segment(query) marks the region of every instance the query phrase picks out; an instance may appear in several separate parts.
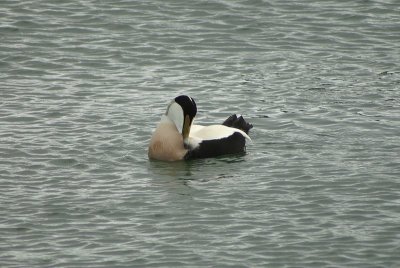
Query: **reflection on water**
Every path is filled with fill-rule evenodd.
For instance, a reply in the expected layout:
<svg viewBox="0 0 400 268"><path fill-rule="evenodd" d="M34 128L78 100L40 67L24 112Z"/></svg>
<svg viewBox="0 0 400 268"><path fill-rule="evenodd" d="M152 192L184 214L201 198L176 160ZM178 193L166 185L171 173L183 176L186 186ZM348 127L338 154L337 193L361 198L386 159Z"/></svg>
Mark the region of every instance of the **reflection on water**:
<svg viewBox="0 0 400 268"><path fill-rule="evenodd" d="M166 162L154 160L149 160L148 171L156 181L166 179L168 180L173 179L184 182L194 180L206 181L230 177L232 172L230 169L230 165L238 165L246 160L245 155L243 154L235 155L231 155L214 158L198 159L187 161Z"/></svg>
<svg viewBox="0 0 400 268"><path fill-rule="evenodd" d="M192 174L191 169L194 165L189 161L184 161L166 162L154 160L149 160L149 167L148 171L154 175L153 177L157 179L158 178L168 177L177 178L181 179L190 178Z"/></svg>

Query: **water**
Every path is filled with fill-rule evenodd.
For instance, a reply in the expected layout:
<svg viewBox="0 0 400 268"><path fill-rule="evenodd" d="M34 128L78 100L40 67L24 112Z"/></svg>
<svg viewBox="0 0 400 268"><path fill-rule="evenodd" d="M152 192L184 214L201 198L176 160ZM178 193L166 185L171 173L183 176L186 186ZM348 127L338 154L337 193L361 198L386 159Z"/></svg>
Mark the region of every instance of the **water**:
<svg viewBox="0 0 400 268"><path fill-rule="evenodd" d="M349 267L398 267L400 263L400 182L400 92L400 12L397 1L326 1L319 3L301 0L295 1L56 1L2 1L0 15L0 267ZM147 146L151 133L170 99L183 92L197 100L199 110L196 122L205 124L221 122L232 113L240 113L254 125L246 155L177 163L150 162L147 158Z"/></svg>

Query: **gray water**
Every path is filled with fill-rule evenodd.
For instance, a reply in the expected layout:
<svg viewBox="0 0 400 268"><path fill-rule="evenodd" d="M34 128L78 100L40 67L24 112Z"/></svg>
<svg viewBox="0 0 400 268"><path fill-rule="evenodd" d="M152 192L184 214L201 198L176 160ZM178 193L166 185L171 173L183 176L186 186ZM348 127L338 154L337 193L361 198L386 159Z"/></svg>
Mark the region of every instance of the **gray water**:
<svg viewBox="0 0 400 268"><path fill-rule="evenodd" d="M400 267L400 6L397 0L373 1L232 1L222 0L200 1L49 1L26 1L2 0L0 9L0 267ZM199 109L196 121L201 124L219 123L232 113L241 113L254 127L246 155L172 163L152 162L147 159L147 145L152 132L170 100L180 94L188 94L196 100Z"/></svg>

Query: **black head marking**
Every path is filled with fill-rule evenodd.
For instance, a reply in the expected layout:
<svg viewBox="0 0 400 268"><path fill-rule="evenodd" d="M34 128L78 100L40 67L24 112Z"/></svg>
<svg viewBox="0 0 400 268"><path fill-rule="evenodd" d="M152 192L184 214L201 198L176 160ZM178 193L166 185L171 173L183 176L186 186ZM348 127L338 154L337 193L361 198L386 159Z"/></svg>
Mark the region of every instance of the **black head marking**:
<svg viewBox="0 0 400 268"><path fill-rule="evenodd" d="M179 104L182 108L184 112L185 115L189 115L189 117L193 119L195 116L197 112L197 107L195 102L194 99L191 98L185 95L181 95L175 98L175 102Z"/></svg>

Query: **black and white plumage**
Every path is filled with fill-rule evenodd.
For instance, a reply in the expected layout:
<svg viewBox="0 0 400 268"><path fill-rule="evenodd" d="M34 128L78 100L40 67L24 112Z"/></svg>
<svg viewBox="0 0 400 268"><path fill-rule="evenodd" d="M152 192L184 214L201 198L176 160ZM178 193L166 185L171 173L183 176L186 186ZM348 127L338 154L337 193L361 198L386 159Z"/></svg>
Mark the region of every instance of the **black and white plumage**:
<svg viewBox="0 0 400 268"><path fill-rule="evenodd" d="M214 157L227 154L244 153L246 149L246 140L251 141L248 132L253 126L245 121L242 116L238 117L236 115L232 115L221 124L217 125L204 126L192 124L197 111L197 107L195 102L192 98L182 95L177 97L171 102L153 134L150 141L148 153L149 158L165 161L189 160L190 159Z"/></svg>

